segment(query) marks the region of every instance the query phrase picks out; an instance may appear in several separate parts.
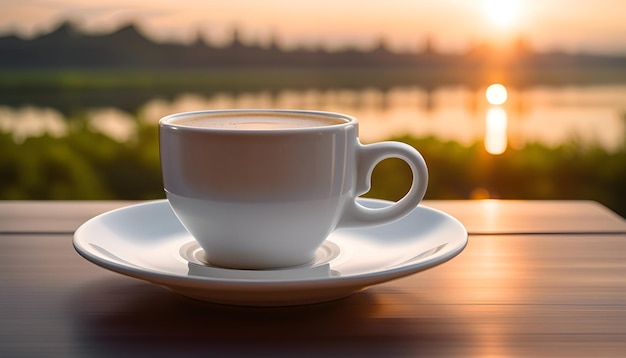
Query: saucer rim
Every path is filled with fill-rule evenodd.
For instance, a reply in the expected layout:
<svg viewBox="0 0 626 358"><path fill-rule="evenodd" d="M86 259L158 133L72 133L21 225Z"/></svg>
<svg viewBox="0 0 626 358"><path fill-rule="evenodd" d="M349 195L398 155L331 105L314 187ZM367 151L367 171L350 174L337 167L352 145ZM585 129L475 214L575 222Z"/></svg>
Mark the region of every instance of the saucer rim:
<svg viewBox="0 0 626 358"><path fill-rule="evenodd" d="M256 291L265 289L272 290L288 288L294 289L303 288L308 289L346 287L364 288L417 273L445 263L460 254L468 244L468 234L466 229L459 220L447 213L420 204L415 210L426 210L445 217L446 221L458 227L463 237L455 238L453 242L458 242L456 246L449 249L424 261L406 263L391 268L343 276L338 276L290 279L272 279L224 278L181 275L177 273L169 273L135 265L131 262L125 265L121 262L109 260L93 253L81 244L81 234L89 226L105 217L122 211L135 210L140 210L145 207L159 205L170 205L165 198L126 206L102 213L84 222L74 233L72 242L75 251L88 261L98 266L123 275L144 280L163 286L170 287L206 289L231 289L235 288L239 291ZM385 200L366 198L358 198L359 203L371 203L386 204L391 202ZM394 225L393 222L382 226Z"/></svg>

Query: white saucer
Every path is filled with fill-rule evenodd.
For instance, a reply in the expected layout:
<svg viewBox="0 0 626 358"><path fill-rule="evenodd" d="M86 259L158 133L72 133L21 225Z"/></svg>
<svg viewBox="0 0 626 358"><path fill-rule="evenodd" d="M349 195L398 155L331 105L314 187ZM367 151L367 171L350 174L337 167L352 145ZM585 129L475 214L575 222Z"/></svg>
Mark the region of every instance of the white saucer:
<svg viewBox="0 0 626 358"><path fill-rule="evenodd" d="M376 227L336 230L319 249L315 260L309 264L294 268L266 271L234 270L212 267L203 262L203 251L178 221L165 199L131 206L111 211L88 220L75 232L73 244L79 254L97 265L119 273L151 282L192 298L218 303L261 306L295 305L327 301L345 297L370 286L419 272L450 260L464 249L467 243L467 231L460 222L448 214L421 205L406 217L393 223ZM382 207L389 204L383 200L358 199L361 204L371 207Z"/></svg>

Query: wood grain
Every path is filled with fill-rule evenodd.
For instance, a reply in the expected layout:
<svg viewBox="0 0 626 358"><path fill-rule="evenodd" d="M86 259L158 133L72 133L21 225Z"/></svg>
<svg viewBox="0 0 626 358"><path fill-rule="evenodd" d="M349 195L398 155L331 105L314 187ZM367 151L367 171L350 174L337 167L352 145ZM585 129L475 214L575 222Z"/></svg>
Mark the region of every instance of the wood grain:
<svg viewBox="0 0 626 358"><path fill-rule="evenodd" d="M450 262L422 273L374 287L343 300L324 304L286 308L250 308L215 305L191 300L145 282L112 273L91 264L73 252L70 235L0 235L0 356L54 357L217 356L334 356L525 357L626 357L626 234L471 235L467 249Z"/></svg>

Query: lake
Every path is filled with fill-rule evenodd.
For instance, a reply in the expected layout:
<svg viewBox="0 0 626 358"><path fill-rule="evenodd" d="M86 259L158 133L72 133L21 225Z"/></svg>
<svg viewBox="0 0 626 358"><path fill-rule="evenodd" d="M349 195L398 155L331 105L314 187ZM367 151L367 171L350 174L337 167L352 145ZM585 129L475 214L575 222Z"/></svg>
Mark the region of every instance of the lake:
<svg viewBox="0 0 626 358"><path fill-rule="evenodd" d="M244 108L276 108L309 109L340 112L359 118L361 142L367 143L395 138L415 146L423 153L429 165L432 180L427 195L428 199L584 199L597 200L625 216L626 208L626 83L553 86L539 85L506 89L506 102L489 103L485 95L486 88L471 88L461 85L438 86L430 90L417 86L345 88L191 92L141 95L134 92L38 93L0 98L0 199L150 199L163 197L158 156L157 121L170 113L205 109ZM410 173L400 165L383 163L374 172L375 180L384 184L374 185L373 196L394 200L403 194L402 188Z"/></svg>
<svg viewBox="0 0 626 358"><path fill-rule="evenodd" d="M182 93L169 98L151 98L130 111L116 107L116 99L112 97L110 105L79 108L88 116L90 127L122 142L134 137L139 120L154 124L163 116L176 112L206 109L237 108L284 108L313 109L346 113L356 117L360 120L360 137L363 142L379 141L407 134L420 137L431 136L468 145L477 141L488 143L501 142L499 152L509 147L520 148L533 141L554 147L573 139L582 145L599 145L612 152L624 146L626 127L626 85L601 85L527 88L523 90L509 89L507 102L500 106L490 105L485 98L485 89L471 90L462 86L441 87L429 92L419 87L397 87L384 91L375 88L315 90L288 90L233 93L219 92L209 95ZM11 134L16 143L23 142L26 138L39 136L45 133L61 138L67 133L68 119L55 105L28 104L17 107L3 104L0 97L0 131Z"/></svg>

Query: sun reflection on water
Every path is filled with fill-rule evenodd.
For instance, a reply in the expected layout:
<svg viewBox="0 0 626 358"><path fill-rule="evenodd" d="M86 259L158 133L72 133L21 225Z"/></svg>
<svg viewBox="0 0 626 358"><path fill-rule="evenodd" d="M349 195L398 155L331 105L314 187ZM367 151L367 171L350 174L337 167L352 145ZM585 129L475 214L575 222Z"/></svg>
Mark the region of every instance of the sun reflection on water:
<svg viewBox="0 0 626 358"><path fill-rule="evenodd" d="M506 111L500 107L494 107L488 109L486 116L486 128L484 145L487 152L493 155L498 155L504 153L508 147L507 128L508 120Z"/></svg>
<svg viewBox="0 0 626 358"><path fill-rule="evenodd" d="M485 92L485 97L487 101L492 106L486 111L484 147L487 152L493 155L500 155L506 151L508 144L507 130L508 124L508 118L507 113L502 106L508 100L508 92L505 86L501 84L491 84Z"/></svg>
<svg viewBox="0 0 626 358"><path fill-rule="evenodd" d="M488 102L493 105L502 105L507 101L508 97L508 90L504 85L497 83L489 85L485 92L485 96Z"/></svg>

